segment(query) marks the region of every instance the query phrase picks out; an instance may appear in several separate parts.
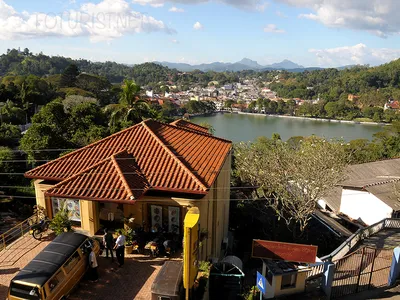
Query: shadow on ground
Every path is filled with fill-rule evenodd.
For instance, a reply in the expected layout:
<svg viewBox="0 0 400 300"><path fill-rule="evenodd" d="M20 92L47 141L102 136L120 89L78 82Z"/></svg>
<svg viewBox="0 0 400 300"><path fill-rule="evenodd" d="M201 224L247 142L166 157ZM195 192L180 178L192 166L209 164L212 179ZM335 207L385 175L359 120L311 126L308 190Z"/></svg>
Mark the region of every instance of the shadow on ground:
<svg viewBox="0 0 400 300"><path fill-rule="evenodd" d="M9 268L7 269L0 269L0 276L2 275L9 274L13 274L19 271L21 269L19 268Z"/></svg>
<svg viewBox="0 0 400 300"><path fill-rule="evenodd" d="M157 266L161 266L169 258L161 259L149 259L146 257L141 257L138 259L127 258L123 267L118 269L116 262L112 263L111 260L103 257L98 257L99 269L99 282L93 283L85 279L81 282L75 291L70 295L69 299L73 300L84 299L88 300L93 299L126 299L126 300L138 298L138 294L144 287L149 278L156 270ZM150 287L146 287L146 289L150 289Z"/></svg>
<svg viewBox="0 0 400 300"><path fill-rule="evenodd" d="M0 285L0 299L6 299L7 297L8 290L8 286Z"/></svg>

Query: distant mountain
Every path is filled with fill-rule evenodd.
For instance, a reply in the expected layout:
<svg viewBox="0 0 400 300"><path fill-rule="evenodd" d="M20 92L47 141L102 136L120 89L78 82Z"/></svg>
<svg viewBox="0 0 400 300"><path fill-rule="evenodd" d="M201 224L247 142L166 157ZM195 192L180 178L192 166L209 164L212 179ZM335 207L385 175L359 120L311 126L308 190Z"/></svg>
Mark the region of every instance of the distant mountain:
<svg viewBox="0 0 400 300"><path fill-rule="evenodd" d="M344 66L338 67L335 69L342 70L347 69L351 69L351 68L359 66L360 65L346 65Z"/></svg>
<svg viewBox="0 0 400 300"><path fill-rule="evenodd" d="M276 69L287 69L285 70L292 69L297 69L304 68L304 66L299 65L289 60L286 59L279 63L275 63L270 65L264 66L266 67Z"/></svg>
<svg viewBox="0 0 400 300"><path fill-rule="evenodd" d="M300 69L304 67L288 60L283 60L282 62L264 66L260 65L257 61L252 60L248 58L244 58L237 62L233 63L229 63L215 62L207 64L192 65L184 63L158 62L154 62L172 69L176 69L180 71L189 72L197 69L198 70L206 72L207 71L214 71L218 72L231 71L233 72L247 70L281 70Z"/></svg>
<svg viewBox="0 0 400 300"><path fill-rule="evenodd" d="M253 60L247 58L243 58L242 60L236 63L237 64L246 65L244 66L251 67L253 69L259 69L263 68L263 66L259 64L258 63L257 61L253 61Z"/></svg>
<svg viewBox="0 0 400 300"><path fill-rule="evenodd" d="M245 70L264 71L282 70L286 70L292 72L298 72L319 70L326 69L319 67L305 67L286 59L278 63L274 63L269 65L262 66L256 61L247 58L243 58L243 59L239 61L234 63L230 63L216 62L205 64L192 65L184 63L158 62L154 63L167 67L171 69L176 69L180 71L186 72L190 72L195 70L199 70L205 72L209 71L222 72L228 71L233 72L241 71ZM348 66L337 67L338 70L349 69L357 65L346 65Z"/></svg>

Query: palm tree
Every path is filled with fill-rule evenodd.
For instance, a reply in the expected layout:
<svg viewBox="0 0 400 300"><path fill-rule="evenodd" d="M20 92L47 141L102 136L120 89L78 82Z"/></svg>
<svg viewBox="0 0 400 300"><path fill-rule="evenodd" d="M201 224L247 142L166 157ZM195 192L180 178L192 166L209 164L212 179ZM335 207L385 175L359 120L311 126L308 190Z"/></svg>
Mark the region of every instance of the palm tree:
<svg viewBox="0 0 400 300"><path fill-rule="evenodd" d="M111 104L106 106L105 111L106 113L110 113L110 120L109 125L114 126L121 121L133 121L134 123L138 123L147 117L152 117L153 114L151 109L147 102L140 98L140 86L136 84L133 80L124 80L124 85L122 86L122 90L120 94L119 104Z"/></svg>

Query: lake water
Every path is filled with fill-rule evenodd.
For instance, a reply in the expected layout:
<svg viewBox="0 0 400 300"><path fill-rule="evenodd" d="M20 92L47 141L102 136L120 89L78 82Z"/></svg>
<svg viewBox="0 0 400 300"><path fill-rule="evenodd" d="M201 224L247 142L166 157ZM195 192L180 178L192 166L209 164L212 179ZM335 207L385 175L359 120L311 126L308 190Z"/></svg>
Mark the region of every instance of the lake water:
<svg viewBox="0 0 400 300"><path fill-rule="evenodd" d="M215 136L221 137L235 142L244 141L252 141L261 136L271 137L273 133L279 133L283 141L293 136L309 136L313 134L327 138L342 138L347 141L364 138L365 139L373 139L373 134L382 130L384 126L368 124L366 125L362 124L340 123L326 122L315 120L287 118L259 115L232 114L228 113L220 113L209 116L203 117L197 117L191 118L191 121L198 124L203 122L207 122L215 128Z"/></svg>

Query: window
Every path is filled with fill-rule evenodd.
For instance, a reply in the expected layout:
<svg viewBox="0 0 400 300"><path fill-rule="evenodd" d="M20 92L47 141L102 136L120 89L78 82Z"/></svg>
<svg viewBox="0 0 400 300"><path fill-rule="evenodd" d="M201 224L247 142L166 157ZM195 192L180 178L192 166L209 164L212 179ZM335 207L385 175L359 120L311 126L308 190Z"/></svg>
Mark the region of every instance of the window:
<svg viewBox="0 0 400 300"><path fill-rule="evenodd" d="M39 289L31 286L22 285L22 284L13 283L11 284L10 295L13 296L18 297L24 299L32 300L41 299Z"/></svg>
<svg viewBox="0 0 400 300"><path fill-rule="evenodd" d="M90 239L87 239L81 247L80 247L83 254L84 255L89 253L89 249L92 248L93 248L93 244Z"/></svg>
<svg viewBox="0 0 400 300"><path fill-rule="evenodd" d="M61 269L48 283L49 289L51 293L57 286L63 280L65 276Z"/></svg>
<svg viewBox="0 0 400 300"><path fill-rule="evenodd" d="M269 270L268 269L266 278L269 283L269 285L272 285L273 277L273 275L271 271Z"/></svg>
<svg viewBox="0 0 400 300"><path fill-rule="evenodd" d="M297 274L298 273L294 273L294 274L283 275L282 278L281 285L281 289L294 288L296 286Z"/></svg>
<svg viewBox="0 0 400 300"><path fill-rule="evenodd" d="M65 266L63 266L66 273L68 274L79 261L80 260L80 256L78 252L76 251L64 265Z"/></svg>

